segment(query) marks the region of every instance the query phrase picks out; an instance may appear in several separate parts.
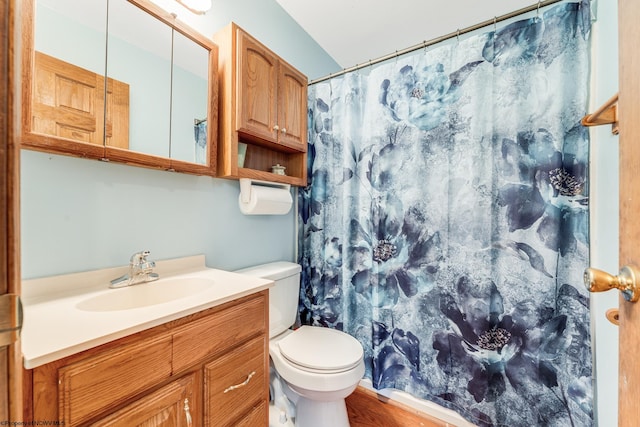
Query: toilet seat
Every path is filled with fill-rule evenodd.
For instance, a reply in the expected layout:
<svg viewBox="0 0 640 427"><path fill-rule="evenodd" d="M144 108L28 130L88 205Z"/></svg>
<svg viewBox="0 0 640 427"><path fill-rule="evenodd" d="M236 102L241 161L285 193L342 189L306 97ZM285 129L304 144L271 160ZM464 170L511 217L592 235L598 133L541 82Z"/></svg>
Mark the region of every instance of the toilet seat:
<svg viewBox="0 0 640 427"><path fill-rule="evenodd" d="M302 370L321 373L335 373L347 371L357 366L363 360L363 350L361 344L353 337L343 332L329 328L312 326L302 326L278 342L279 351L287 361Z"/></svg>

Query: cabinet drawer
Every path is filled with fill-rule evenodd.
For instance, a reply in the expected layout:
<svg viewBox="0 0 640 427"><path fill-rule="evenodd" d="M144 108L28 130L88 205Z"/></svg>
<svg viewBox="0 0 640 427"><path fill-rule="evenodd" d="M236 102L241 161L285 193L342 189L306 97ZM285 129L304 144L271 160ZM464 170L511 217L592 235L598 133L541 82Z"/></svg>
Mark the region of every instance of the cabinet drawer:
<svg viewBox="0 0 640 427"><path fill-rule="evenodd" d="M251 409L251 411L235 421L233 424L234 427L249 427L264 426L269 422L264 420L268 420L268 409L266 401L262 401L258 405Z"/></svg>
<svg viewBox="0 0 640 427"><path fill-rule="evenodd" d="M114 404L130 397L171 376L171 336L150 338L137 343L91 357L60 368L58 389L59 393L59 414L67 425L76 425L86 421Z"/></svg>
<svg viewBox="0 0 640 427"><path fill-rule="evenodd" d="M260 419L260 422L250 425L266 425L267 421L266 409L252 414L252 410L258 407L266 401L267 382L266 371L267 360L266 349L266 337L262 336L252 340L206 365L204 369L205 387L204 393L205 403L205 425L211 427L238 425L235 420ZM259 418L261 413L264 418Z"/></svg>
<svg viewBox="0 0 640 427"><path fill-rule="evenodd" d="M209 356L221 353L237 344L265 331L267 320L266 291L261 293L256 297L207 316L179 329L173 334L174 338L173 352L174 372L178 372Z"/></svg>

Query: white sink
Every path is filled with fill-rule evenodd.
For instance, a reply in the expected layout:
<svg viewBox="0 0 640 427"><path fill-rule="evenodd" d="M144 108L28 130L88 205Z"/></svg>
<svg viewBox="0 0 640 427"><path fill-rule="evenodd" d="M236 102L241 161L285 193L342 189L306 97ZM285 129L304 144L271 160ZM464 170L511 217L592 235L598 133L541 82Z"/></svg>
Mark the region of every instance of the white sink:
<svg viewBox="0 0 640 427"><path fill-rule="evenodd" d="M110 289L106 292L99 295L88 298L77 303L76 308L85 311L99 312L127 310L161 304L192 296L209 289L215 283L211 278L193 277L176 277L114 289Z"/></svg>

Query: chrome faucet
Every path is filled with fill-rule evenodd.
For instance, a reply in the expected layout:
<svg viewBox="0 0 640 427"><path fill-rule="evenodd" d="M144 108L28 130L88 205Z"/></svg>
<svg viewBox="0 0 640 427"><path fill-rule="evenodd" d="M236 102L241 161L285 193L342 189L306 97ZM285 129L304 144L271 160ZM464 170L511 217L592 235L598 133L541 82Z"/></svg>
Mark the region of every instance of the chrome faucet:
<svg viewBox="0 0 640 427"><path fill-rule="evenodd" d="M130 259L129 269L129 273L115 279L111 280L109 287L112 288L119 288L147 282L154 281L159 279L159 274L152 272L155 265L155 261L149 261L147 258L150 253L149 251L141 251L133 254Z"/></svg>

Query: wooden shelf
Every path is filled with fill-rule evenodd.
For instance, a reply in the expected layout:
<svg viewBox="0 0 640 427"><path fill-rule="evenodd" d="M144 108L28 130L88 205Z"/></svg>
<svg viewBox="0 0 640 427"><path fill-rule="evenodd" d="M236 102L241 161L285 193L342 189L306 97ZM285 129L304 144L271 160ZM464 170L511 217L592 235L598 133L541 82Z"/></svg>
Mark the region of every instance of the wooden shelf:
<svg viewBox="0 0 640 427"><path fill-rule="evenodd" d="M289 184L293 186L306 186L306 179L304 180L301 178L293 176L286 176L274 174L270 172L261 171L253 169L245 168L238 168L238 176L233 178L250 178L258 180Z"/></svg>

